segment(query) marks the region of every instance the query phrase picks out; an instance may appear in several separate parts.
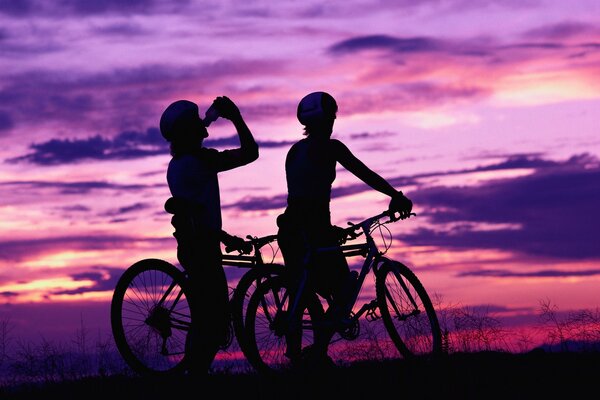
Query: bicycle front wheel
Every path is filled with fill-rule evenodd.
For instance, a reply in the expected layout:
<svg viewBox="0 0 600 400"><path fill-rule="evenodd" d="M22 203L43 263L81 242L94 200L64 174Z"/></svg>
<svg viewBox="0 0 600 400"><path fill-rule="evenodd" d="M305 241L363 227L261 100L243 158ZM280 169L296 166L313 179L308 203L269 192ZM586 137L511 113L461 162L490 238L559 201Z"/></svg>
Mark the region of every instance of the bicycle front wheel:
<svg viewBox="0 0 600 400"><path fill-rule="evenodd" d="M186 367L185 345L192 318L188 300L186 279L184 274L172 264L158 259L145 259L134 264L125 271L117 283L111 302L111 326L116 345L125 362L136 372L142 374L168 374L182 372Z"/></svg>
<svg viewBox="0 0 600 400"><path fill-rule="evenodd" d="M412 358L418 356L429 356L441 353L441 334L438 319L431 301L425 289L414 273L404 264L390 260L385 260L379 269L376 278L376 289L377 299L384 325L397 349L404 358Z"/></svg>
<svg viewBox="0 0 600 400"><path fill-rule="evenodd" d="M245 345L244 341L246 336L245 331L245 322L249 300L258 286L267 279L278 274L283 270L284 266L279 264L267 264L251 268L241 277L232 294L230 302L233 328L239 345L243 352Z"/></svg>
<svg viewBox="0 0 600 400"><path fill-rule="evenodd" d="M293 362L298 360L302 351L314 343L315 328L313 324L323 320L324 310L318 298L313 292L303 306L299 306L302 310L300 318L290 319L288 313L290 302L286 281L283 276L274 276L259 285L249 300L245 326L245 344L243 351L251 365L260 373L269 374L278 373L290 368ZM292 328L293 322L297 322L297 328Z"/></svg>

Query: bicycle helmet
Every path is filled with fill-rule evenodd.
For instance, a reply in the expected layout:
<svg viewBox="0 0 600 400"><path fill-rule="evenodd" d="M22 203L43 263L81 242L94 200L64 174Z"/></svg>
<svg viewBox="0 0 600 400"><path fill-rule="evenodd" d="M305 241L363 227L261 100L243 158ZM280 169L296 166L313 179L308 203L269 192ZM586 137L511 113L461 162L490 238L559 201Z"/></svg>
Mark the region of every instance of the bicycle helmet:
<svg viewBox="0 0 600 400"><path fill-rule="evenodd" d="M329 93L318 91L320 92L314 92L307 95L302 99L298 105L297 113L297 117L300 123L305 126L317 124L321 122L328 117L334 117L338 109L335 99Z"/></svg>
<svg viewBox="0 0 600 400"><path fill-rule="evenodd" d="M170 104L163 112L160 119L160 130L163 137L170 142L179 134L186 125L193 123L199 120L199 113L198 106L193 102L186 100L179 100Z"/></svg>

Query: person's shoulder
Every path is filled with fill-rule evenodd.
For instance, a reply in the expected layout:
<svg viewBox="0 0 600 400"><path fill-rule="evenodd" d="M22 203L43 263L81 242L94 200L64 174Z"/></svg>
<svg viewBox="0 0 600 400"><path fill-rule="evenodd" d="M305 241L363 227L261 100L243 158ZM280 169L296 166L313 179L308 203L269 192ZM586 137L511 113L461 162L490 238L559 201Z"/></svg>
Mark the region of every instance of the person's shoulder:
<svg viewBox="0 0 600 400"><path fill-rule="evenodd" d="M305 145L306 143L306 138L302 138L304 139L301 139L291 145L288 151L288 154L293 153L299 148Z"/></svg>
<svg viewBox="0 0 600 400"><path fill-rule="evenodd" d="M341 141L338 139L334 139L332 138L331 140L330 138L328 143L330 148L334 151L345 151L347 150L347 146Z"/></svg>
<svg viewBox="0 0 600 400"><path fill-rule="evenodd" d="M307 139L306 137L299 140L292 144L291 148L292 148L296 147L301 146L307 143Z"/></svg>
<svg viewBox="0 0 600 400"><path fill-rule="evenodd" d="M209 157L214 156L220 153L217 149L211 148L203 147L199 149L198 155L201 157Z"/></svg>

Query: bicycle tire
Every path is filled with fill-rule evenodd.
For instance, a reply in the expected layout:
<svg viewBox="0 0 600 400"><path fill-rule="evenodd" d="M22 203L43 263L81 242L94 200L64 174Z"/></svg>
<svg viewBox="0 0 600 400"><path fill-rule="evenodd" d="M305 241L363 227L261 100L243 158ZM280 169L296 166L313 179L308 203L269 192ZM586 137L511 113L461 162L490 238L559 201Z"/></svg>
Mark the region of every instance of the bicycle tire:
<svg viewBox="0 0 600 400"><path fill-rule="evenodd" d="M192 319L191 310L186 293L189 293L184 273L173 265L161 259L145 259L135 263L124 271L115 288L111 303L111 327L116 346L123 359L135 372L145 375L164 375L182 373L186 368L186 339ZM162 296L166 296L165 301L161 302Z"/></svg>
<svg viewBox="0 0 600 400"><path fill-rule="evenodd" d="M281 332L286 328L282 324L283 318L286 314L289 302L286 298L287 286L283 275L267 278L252 295L248 303L245 327L245 344L244 353L250 364L257 372L267 375L277 374L292 368L295 358L286 356L287 348L287 335ZM314 330L312 326L312 321L322 320L324 313L322 305L316 294L312 293L303 308L301 342L301 347L296 353L299 357L302 350L311 346L314 342Z"/></svg>
<svg viewBox="0 0 600 400"><path fill-rule="evenodd" d="M245 345L245 335L244 330L247 306L252 294L254 293L258 285L266 279L283 271L284 266L280 264L268 264L251 268L240 278L231 296L230 303L233 329L235 336L242 351Z"/></svg>
<svg viewBox="0 0 600 400"><path fill-rule="evenodd" d="M402 356L407 359L418 357L436 356L441 353L441 334L438 318L429 296L421 283L414 273L406 266L400 262L384 259L384 260L376 275L376 294L381 315L386 329L391 339Z"/></svg>

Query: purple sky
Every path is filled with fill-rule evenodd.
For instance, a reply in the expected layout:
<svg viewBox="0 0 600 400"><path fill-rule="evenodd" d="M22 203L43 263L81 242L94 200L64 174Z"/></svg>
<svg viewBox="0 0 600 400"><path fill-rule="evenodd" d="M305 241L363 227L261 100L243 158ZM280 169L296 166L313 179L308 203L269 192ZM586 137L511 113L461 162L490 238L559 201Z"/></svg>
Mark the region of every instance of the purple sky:
<svg viewBox="0 0 600 400"><path fill-rule="evenodd" d="M107 302L122 270L137 260L153 256L175 262L175 244L163 203L169 195L165 177L169 151L157 128L161 112L172 100L195 100L203 111L217 95L227 95L237 103L260 145L260 158L253 164L221 175L224 229L241 236L275 234L275 218L285 207L284 157L290 145L303 136L294 112L301 96L322 89L335 96L340 108L334 134L368 165L413 199L419 217L391 226L394 241L389 253L413 267L427 288L449 303L494 308L500 317L534 321L541 300L550 299L563 310L599 307L600 275L600 201L600 2L468 0L301 2L235 1L63 0L58 2L26 0L0 2L0 318L13 320L18 336L35 337L75 331L81 321L102 332L108 328ZM388 201L341 168L334 186L332 218L339 225L382 211ZM238 145L232 126L220 119L211 126L207 145L221 149ZM240 271L227 271L233 285ZM49 321L39 327L40 314Z"/></svg>

